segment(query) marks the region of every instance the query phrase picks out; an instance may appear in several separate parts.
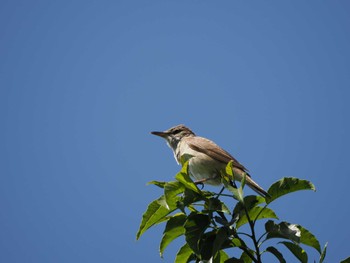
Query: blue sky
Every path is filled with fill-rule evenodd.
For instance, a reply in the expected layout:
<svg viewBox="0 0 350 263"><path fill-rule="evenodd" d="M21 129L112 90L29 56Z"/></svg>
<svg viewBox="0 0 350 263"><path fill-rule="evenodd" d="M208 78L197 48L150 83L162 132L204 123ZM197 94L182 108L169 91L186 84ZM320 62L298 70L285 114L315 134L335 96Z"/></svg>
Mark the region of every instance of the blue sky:
<svg viewBox="0 0 350 263"><path fill-rule="evenodd" d="M145 184L150 180L172 180L179 169L165 143L148 132L155 130L163 130L180 123L188 125L199 135L210 138L227 150L249 169L254 179L265 188L284 176L293 176L313 181L318 192L299 192L276 201L272 206L281 219L303 225L318 237L322 246L329 241L327 262L336 262L350 255L348 220L350 213L348 189L350 182L349 154L350 42L350 4L346 1L6 1L0 2L0 143L0 209L0 261L9 263L28 262L172 262L181 241L176 242L166 251L164 260L159 259L158 248L163 226L150 230L136 243L135 236L146 205L161 194L160 189ZM286 258L293 263L293 257L287 254Z"/></svg>

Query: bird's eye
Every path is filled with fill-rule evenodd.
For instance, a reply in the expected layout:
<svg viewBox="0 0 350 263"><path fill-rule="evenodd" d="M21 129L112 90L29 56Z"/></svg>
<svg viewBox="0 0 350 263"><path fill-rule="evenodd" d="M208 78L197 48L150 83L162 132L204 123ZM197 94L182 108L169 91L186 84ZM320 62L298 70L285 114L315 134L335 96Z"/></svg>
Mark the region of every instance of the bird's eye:
<svg viewBox="0 0 350 263"><path fill-rule="evenodd" d="M180 130L175 130L173 133L174 135L180 133L182 131Z"/></svg>

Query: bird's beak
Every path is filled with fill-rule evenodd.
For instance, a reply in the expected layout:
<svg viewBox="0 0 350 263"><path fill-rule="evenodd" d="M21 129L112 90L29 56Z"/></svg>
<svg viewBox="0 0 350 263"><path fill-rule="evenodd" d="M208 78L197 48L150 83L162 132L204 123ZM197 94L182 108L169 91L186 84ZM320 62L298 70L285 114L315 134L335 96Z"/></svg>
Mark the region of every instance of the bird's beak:
<svg viewBox="0 0 350 263"><path fill-rule="evenodd" d="M152 132L151 133L151 134L159 136L163 138L166 138L167 137L167 133L165 132L154 131Z"/></svg>

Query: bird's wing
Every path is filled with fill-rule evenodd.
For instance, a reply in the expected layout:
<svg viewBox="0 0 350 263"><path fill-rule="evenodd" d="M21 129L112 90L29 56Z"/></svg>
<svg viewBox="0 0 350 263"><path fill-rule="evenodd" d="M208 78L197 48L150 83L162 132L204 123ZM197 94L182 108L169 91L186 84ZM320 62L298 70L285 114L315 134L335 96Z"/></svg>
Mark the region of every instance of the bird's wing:
<svg viewBox="0 0 350 263"><path fill-rule="evenodd" d="M230 161L232 160L233 162L233 166L238 168L244 171L249 171L241 164L231 155L216 144L213 142L205 138L196 136L192 136L194 137L188 137L184 138L189 147L194 150L205 154L218 161L222 162L226 164ZM202 146L205 145L205 147Z"/></svg>

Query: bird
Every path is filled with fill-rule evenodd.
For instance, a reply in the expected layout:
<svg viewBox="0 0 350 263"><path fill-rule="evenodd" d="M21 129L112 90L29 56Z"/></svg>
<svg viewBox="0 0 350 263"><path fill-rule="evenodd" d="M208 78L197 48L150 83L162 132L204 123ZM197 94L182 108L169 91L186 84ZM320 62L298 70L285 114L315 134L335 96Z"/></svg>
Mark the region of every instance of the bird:
<svg viewBox="0 0 350 263"><path fill-rule="evenodd" d="M195 179L195 183L202 183L210 185L218 186L222 184L221 177L221 173L230 161L232 161L232 168L235 180L241 181L245 175L245 182L250 188L263 197L270 196L267 192L253 180L245 167L240 163L229 153L212 141L206 138L198 136L189 128L182 124L181 124L164 131L152 131L151 134L164 138L171 149L178 164L182 164L188 161L188 171L191 177Z"/></svg>

